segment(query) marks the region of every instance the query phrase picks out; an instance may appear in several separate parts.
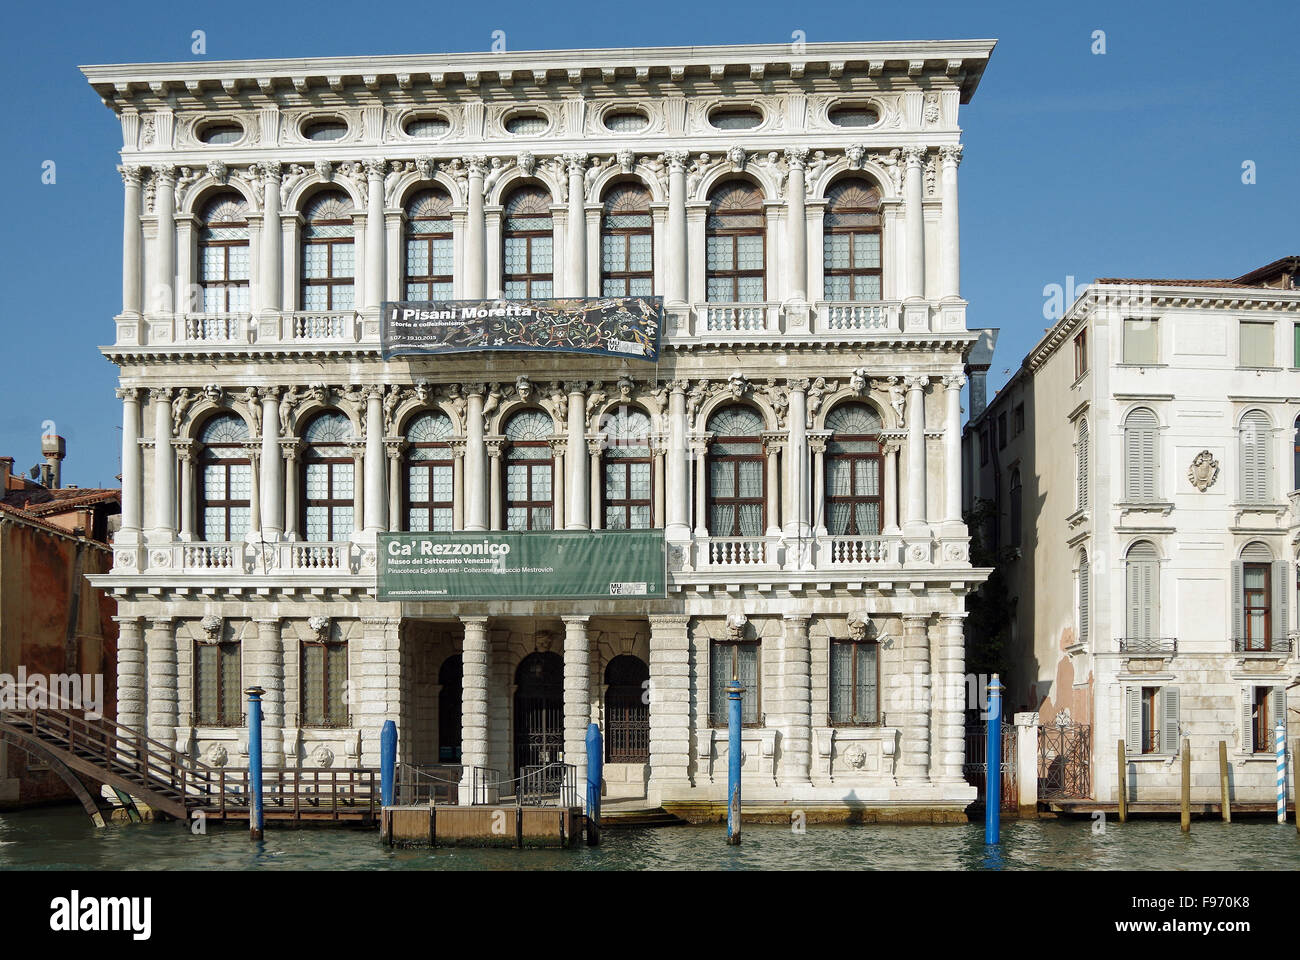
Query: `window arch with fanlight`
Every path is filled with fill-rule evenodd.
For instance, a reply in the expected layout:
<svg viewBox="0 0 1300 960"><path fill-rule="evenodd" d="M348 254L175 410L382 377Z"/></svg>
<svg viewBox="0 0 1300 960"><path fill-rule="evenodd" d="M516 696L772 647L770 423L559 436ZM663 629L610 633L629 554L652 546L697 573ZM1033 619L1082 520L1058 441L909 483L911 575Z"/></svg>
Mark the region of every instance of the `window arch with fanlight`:
<svg viewBox="0 0 1300 960"><path fill-rule="evenodd" d="M826 448L826 524L829 534L837 536L875 536L881 532L883 505L881 432L883 425L878 412L866 403L851 402L838 405L826 416L826 428L831 431Z"/></svg>
<svg viewBox="0 0 1300 960"><path fill-rule="evenodd" d="M203 312L213 314L249 312L250 306L250 233L247 201L237 193L223 193L209 200L202 208L198 238L198 268Z"/></svg>
<svg viewBox="0 0 1300 960"><path fill-rule="evenodd" d="M444 412L421 414L407 427L406 476L406 515L408 531L449 531L453 529L454 463L450 441L454 432L451 420Z"/></svg>
<svg viewBox="0 0 1300 960"><path fill-rule="evenodd" d="M706 222L706 292L708 301L725 302L763 302L766 298L765 264L766 260L766 220L761 192L756 185L747 181L733 180L718 185L711 191Z"/></svg>
<svg viewBox="0 0 1300 960"><path fill-rule="evenodd" d="M555 430L551 416L542 410L528 409L514 414L507 422L503 431L507 444L505 460L506 481L505 516L507 530L550 530L553 526L553 458L549 438Z"/></svg>
<svg viewBox="0 0 1300 960"><path fill-rule="evenodd" d="M754 409L742 405L732 405L721 408L710 416L706 430L712 434L708 454L708 532L713 537L756 537L764 534L766 521L766 486L765 461L762 441L763 419Z"/></svg>
<svg viewBox="0 0 1300 960"><path fill-rule="evenodd" d="M304 430L303 510L304 514L302 528L308 541L331 541L347 539L353 533L355 512L354 485L354 461L349 444L354 440L353 426L347 416L337 411L326 411L315 417Z"/></svg>
<svg viewBox="0 0 1300 960"><path fill-rule="evenodd" d="M553 296L553 224L550 210L551 196L545 189L536 185L524 185L513 191L505 202L503 216L503 231L502 287L504 297L514 299L548 298Z"/></svg>
<svg viewBox="0 0 1300 960"><path fill-rule="evenodd" d="M603 479L603 522L606 529L649 529L652 525L653 477L650 441L651 420L641 409L621 407L603 419L602 429L607 441L602 457Z"/></svg>
<svg viewBox="0 0 1300 960"><path fill-rule="evenodd" d="M601 294L608 297L650 296L653 291L653 223L650 210L651 196L649 190L641 183L623 182L611 186L606 192L602 209L601 232Z"/></svg>
<svg viewBox="0 0 1300 960"><path fill-rule="evenodd" d="M832 301L876 301L882 298L881 190L864 178L854 177L837 181L827 193L827 203L823 217L823 266L825 299Z"/></svg>
<svg viewBox="0 0 1300 960"><path fill-rule="evenodd" d="M442 189L427 189L414 194L406 204L405 245L405 299L413 301L448 300L454 298L453 285L454 261L450 196Z"/></svg>
<svg viewBox="0 0 1300 960"><path fill-rule="evenodd" d="M351 202L346 194L338 190L319 192L306 204L303 213L301 302L303 310L337 311L352 310L355 304L355 244Z"/></svg>
<svg viewBox="0 0 1300 960"><path fill-rule="evenodd" d="M200 538L211 543L242 540L249 533L253 475L248 447L250 432L246 421L237 414L224 413L214 416L205 423L199 436L202 445L199 498Z"/></svg>

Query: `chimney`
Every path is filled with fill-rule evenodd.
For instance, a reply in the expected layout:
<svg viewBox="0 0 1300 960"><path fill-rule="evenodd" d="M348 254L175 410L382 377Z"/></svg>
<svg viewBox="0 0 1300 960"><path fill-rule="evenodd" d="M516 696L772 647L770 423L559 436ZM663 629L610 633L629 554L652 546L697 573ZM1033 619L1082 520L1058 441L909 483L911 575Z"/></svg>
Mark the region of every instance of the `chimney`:
<svg viewBox="0 0 1300 960"><path fill-rule="evenodd" d="M48 478L46 485L52 489L59 489L61 485L61 463L66 455L66 446L64 438L52 434L42 435L41 442L42 454L46 461L47 470L43 471Z"/></svg>
<svg viewBox="0 0 1300 960"><path fill-rule="evenodd" d="M14 461L12 457L0 457L0 498L8 491Z"/></svg>
<svg viewBox="0 0 1300 960"><path fill-rule="evenodd" d="M979 329L979 339L972 346L967 360L970 388L970 419L978 416L987 408L987 371L991 365L995 346L999 332L998 328Z"/></svg>

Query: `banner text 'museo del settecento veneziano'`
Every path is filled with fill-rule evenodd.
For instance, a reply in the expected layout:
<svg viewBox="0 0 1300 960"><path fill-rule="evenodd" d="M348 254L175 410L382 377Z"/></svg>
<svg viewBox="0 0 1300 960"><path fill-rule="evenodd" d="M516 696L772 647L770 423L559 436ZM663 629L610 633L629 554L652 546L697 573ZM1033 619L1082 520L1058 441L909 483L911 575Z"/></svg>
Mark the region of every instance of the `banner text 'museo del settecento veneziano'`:
<svg viewBox="0 0 1300 960"><path fill-rule="evenodd" d="M666 597L666 556L663 530L607 530L599 531L459 532L382 534L379 542L378 595L379 600L445 600L631 598L660 599Z"/></svg>

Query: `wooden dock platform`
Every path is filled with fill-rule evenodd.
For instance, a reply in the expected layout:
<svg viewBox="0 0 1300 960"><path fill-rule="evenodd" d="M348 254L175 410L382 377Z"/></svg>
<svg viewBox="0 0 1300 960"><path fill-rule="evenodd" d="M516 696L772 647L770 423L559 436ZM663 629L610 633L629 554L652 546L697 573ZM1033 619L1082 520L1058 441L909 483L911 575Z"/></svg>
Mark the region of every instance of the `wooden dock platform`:
<svg viewBox="0 0 1300 960"><path fill-rule="evenodd" d="M391 846L454 846L524 848L552 847L567 848L574 846L583 833L585 819L581 807L492 805L463 806L438 804L422 804L382 807L380 815L381 840Z"/></svg>

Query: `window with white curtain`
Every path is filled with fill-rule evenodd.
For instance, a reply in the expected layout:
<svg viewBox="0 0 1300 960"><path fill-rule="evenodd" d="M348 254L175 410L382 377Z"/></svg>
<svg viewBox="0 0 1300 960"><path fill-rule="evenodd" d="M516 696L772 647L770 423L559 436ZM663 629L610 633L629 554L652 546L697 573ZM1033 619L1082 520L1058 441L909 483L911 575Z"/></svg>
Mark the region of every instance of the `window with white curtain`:
<svg viewBox="0 0 1300 960"><path fill-rule="evenodd" d="M763 302L766 298L765 267L766 220L761 192L755 184L745 181L729 181L714 188L711 194L706 222L706 295L710 302Z"/></svg>
<svg viewBox="0 0 1300 960"><path fill-rule="evenodd" d="M878 187L863 178L854 177L837 181L827 193L827 204L823 217L824 299L835 301L876 301L881 299L881 193Z"/></svg>
<svg viewBox="0 0 1300 960"><path fill-rule="evenodd" d="M711 537L754 537L763 535L765 528L765 501L766 487L765 460L762 442L763 421L757 412L746 406L732 405L717 411L709 418L707 429L713 435L708 454L708 529Z"/></svg>
<svg viewBox="0 0 1300 960"><path fill-rule="evenodd" d="M882 422L877 412L865 403L852 402L838 405L826 417L826 428L832 432L826 446L826 528L832 536L874 536L880 534L882 517L882 455L880 437Z"/></svg>
<svg viewBox="0 0 1300 960"><path fill-rule="evenodd" d="M354 461L349 445L354 437L351 421L342 412L326 411L313 419L304 431L305 443L302 504L305 540L324 542L348 539L353 531L355 503L354 498Z"/></svg>

